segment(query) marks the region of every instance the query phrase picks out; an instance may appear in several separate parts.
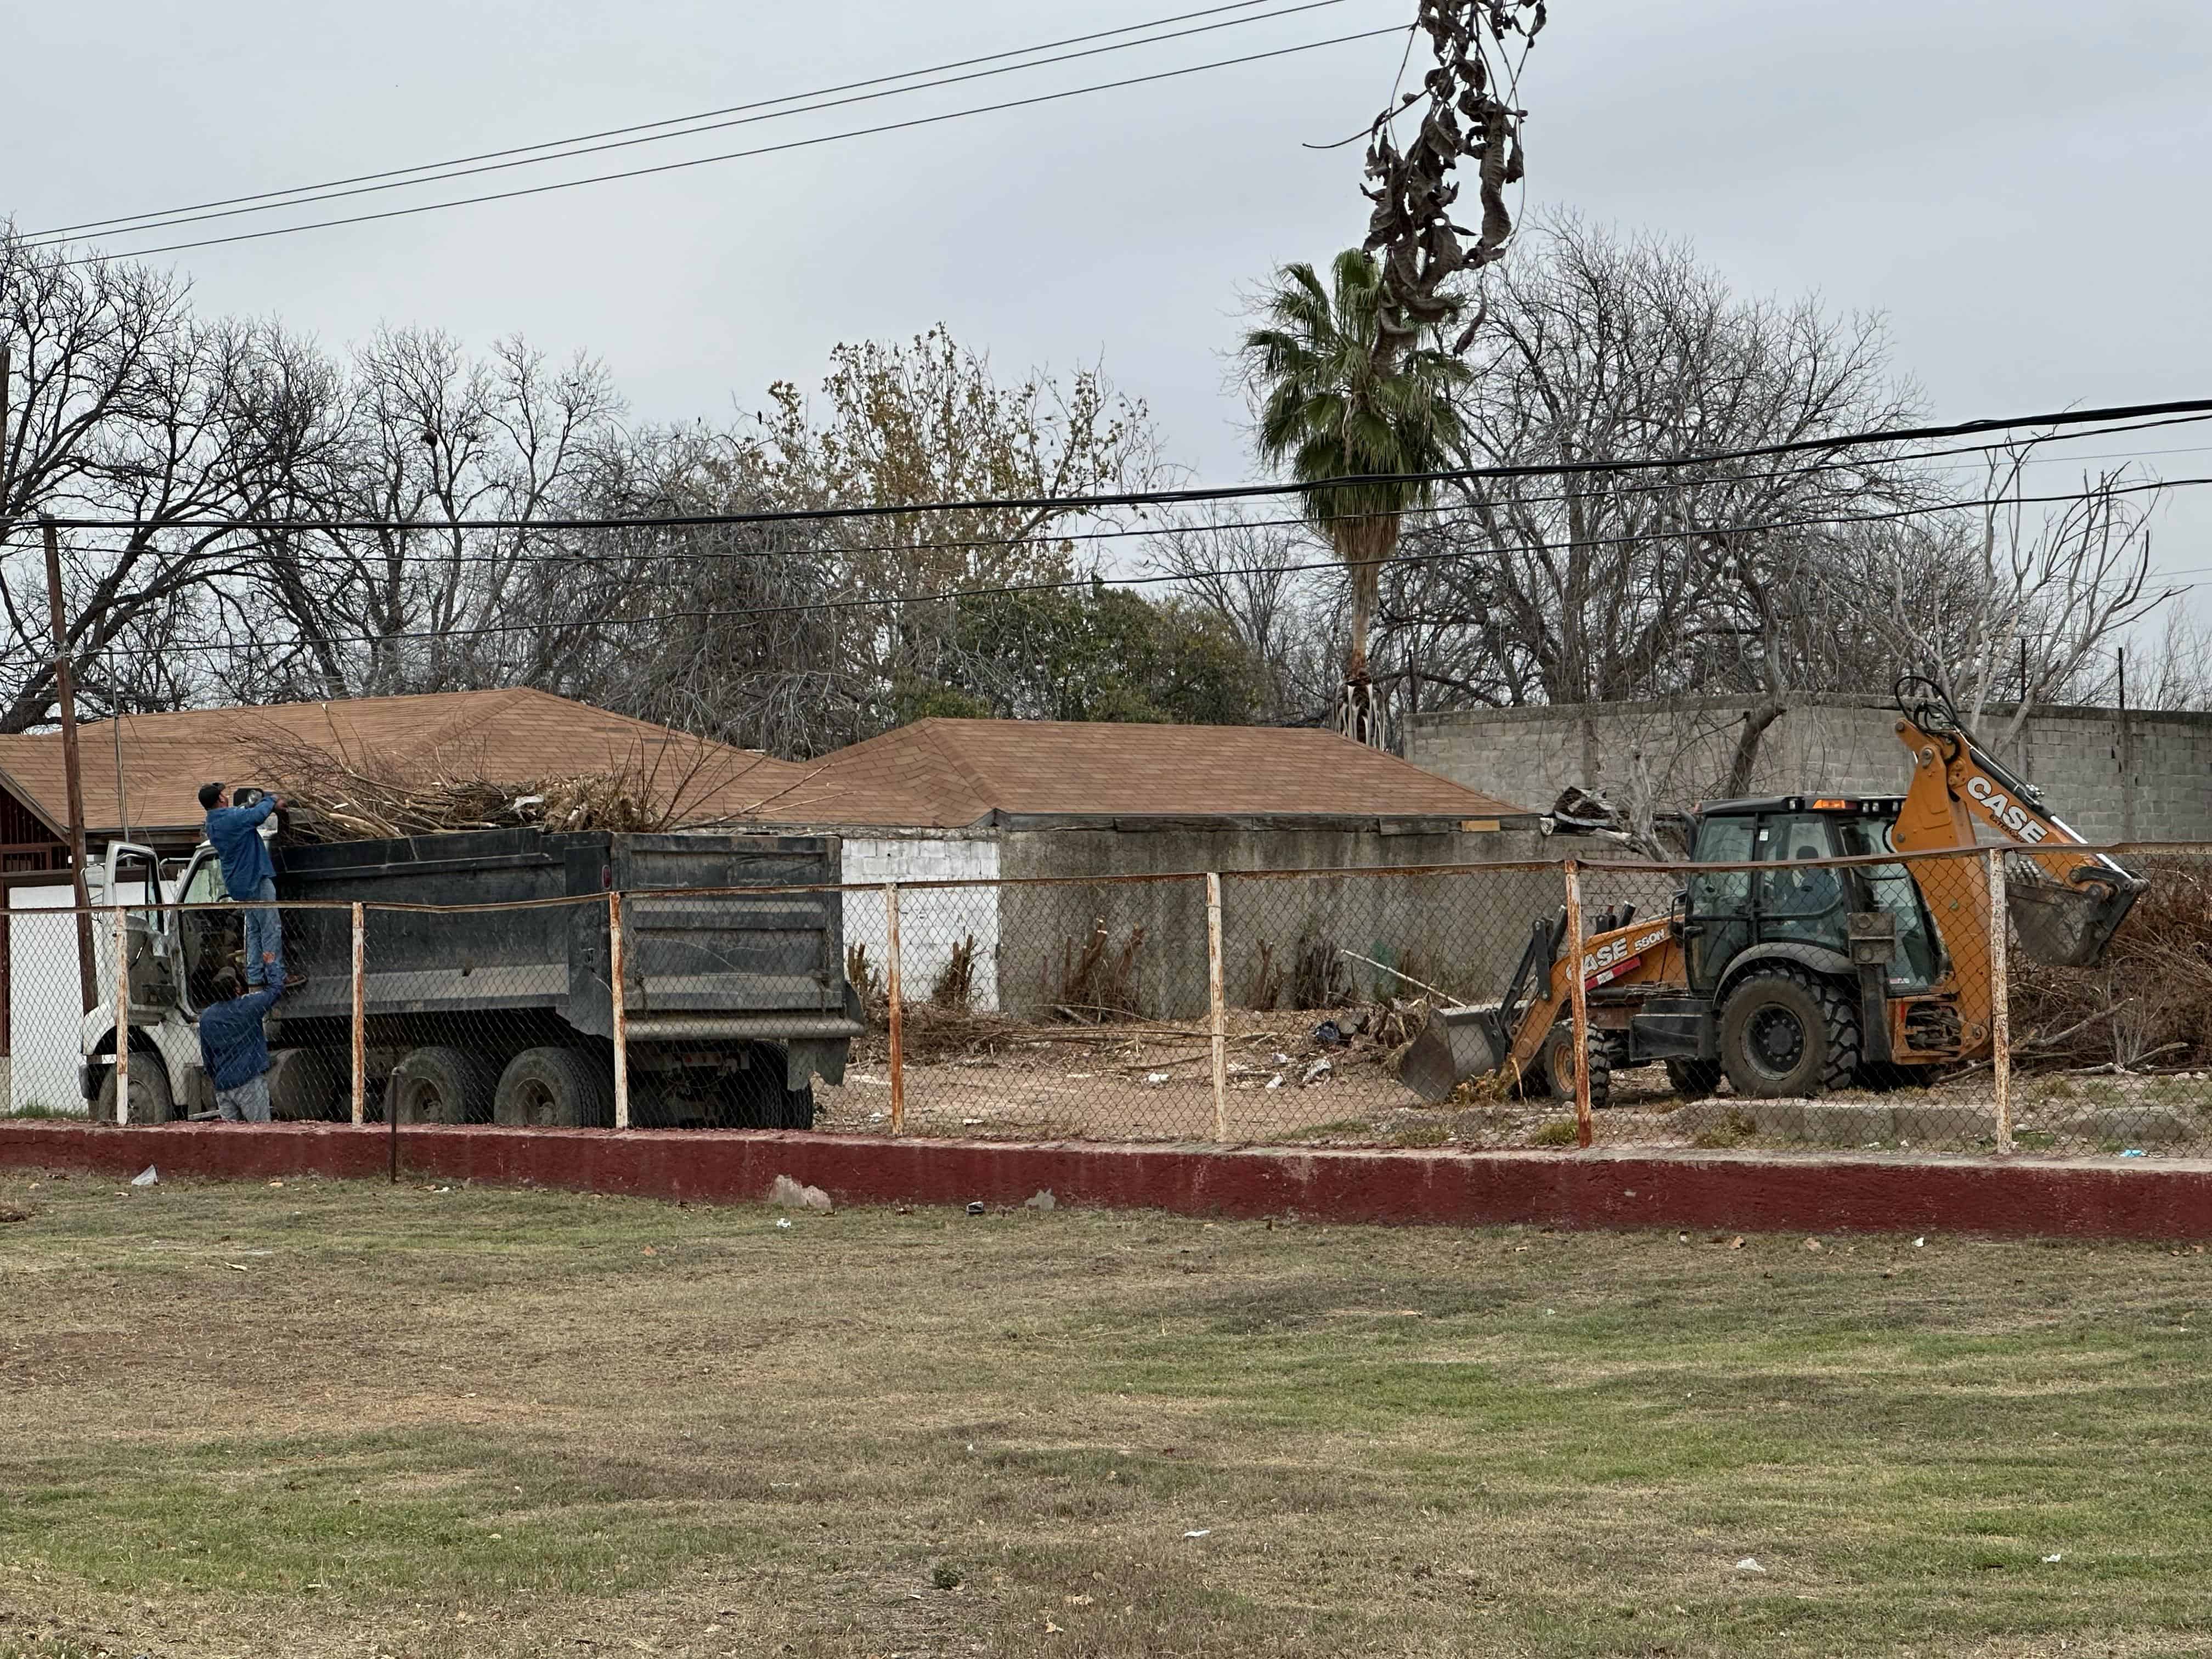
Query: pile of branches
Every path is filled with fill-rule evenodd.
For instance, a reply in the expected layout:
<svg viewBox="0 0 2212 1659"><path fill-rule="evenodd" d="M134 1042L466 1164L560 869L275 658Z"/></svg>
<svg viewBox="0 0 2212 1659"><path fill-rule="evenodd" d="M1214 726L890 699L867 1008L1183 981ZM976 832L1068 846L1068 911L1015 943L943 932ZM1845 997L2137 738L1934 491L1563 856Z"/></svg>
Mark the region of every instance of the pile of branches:
<svg viewBox="0 0 2212 1659"><path fill-rule="evenodd" d="M255 747L256 775L287 799L287 837L308 843L387 839L486 829L541 827L550 830L665 832L710 822L696 811L696 775L669 775L658 757L638 752L603 772L500 781L478 775L483 763L441 763L435 755L409 759L375 751L349 753L289 739L271 738Z"/></svg>
<svg viewBox="0 0 2212 1659"><path fill-rule="evenodd" d="M2146 1065L2176 1069L2212 1061L2212 866L2201 860L2177 858L2130 860L2149 883L2111 944L2105 963L2095 969L2061 969L2036 963L2015 949L2010 964L2013 1052L2016 1064L2043 1069L2130 1069Z"/></svg>

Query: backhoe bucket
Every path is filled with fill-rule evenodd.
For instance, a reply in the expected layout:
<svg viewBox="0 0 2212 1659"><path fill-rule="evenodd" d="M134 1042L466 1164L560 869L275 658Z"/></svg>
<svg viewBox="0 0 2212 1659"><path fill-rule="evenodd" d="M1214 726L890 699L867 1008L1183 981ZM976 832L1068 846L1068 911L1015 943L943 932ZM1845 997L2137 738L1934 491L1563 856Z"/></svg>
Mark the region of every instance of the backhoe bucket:
<svg viewBox="0 0 2212 1659"><path fill-rule="evenodd" d="M1452 1007L1434 1009L1401 1060L1400 1077L1424 1102L1433 1103L1447 1100L1462 1081L1491 1073L1504 1063L1508 1050L1497 1005L1478 1007Z"/></svg>
<svg viewBox="0 0 2212 1659"><path fill-rule="evenodd" d="M2024 860L2008 860L2014 867L2007 884L2008 915L2025 953L2036 962L2052 966L2081 968L2099 966L2114 934L2127 917L2144 883L2123 872L2100 868L2075 873L2078 886L2068 887L2049 879L2020 878Z"/></svg>

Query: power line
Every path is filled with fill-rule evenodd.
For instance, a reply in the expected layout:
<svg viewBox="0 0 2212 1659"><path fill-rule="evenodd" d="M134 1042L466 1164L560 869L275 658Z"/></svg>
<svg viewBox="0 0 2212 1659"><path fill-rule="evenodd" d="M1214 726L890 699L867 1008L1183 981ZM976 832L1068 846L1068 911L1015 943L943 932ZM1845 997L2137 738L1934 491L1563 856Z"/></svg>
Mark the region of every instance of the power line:
<svg viewBox="0 0 2212 1659"><path fill-rule="evenodd" d="M605 615L376 635L326 635L315 643L336 646L408 644L592 629L875 609L893 605L938 604L1107 586L1131 588L1191 581L1194 576L1285 575L1341 568L1341 562L1333 557L1299 564L1233 567L1199 573L1164 573L1135 576L1085 575L1048 580L781 604L617 616ZM2039 503L2082 501L2104 491L2081 491L2066 495L2024 498L2002 496L1916 505L1875 514L1819 516L1723 526L1699 526L1616 536L1482 548L1481 556L1603 548L1656 541L1902 520L1929 514L2025 501ZM1394 566L1425 565L1474 556L1463 549L1429 554L1400 554L1389 562ZM239 647L218 641L187 641L163 647L167 651L234 653ZM2212 486L2212 475L2136 486L2139 489Z"/></svg>
<svg viewBox="0 0 2212 1659"><path fill-rule="evenodd" d="M947 540L849 543L824 545L716 549L688 548L638 556L679 565L850 556L881 553L962 552L1006 549L1039 543L1103 542L1142 538L1282 528L1313 528L1323 521L1308 512L1263 519L1239 518L1195 524L1158 523L1111 529L1040 532L1020 537L981 537ZM504 553L408 552L404 547L372 555L371 562L441 568L479 566L512 568L535 566L575 566L610 562L619 557L567 550L538 553L518 548ZM1724 475L1708 483L1729 486L1769 483L1853 468L1855 463L1830 461L1802 466ZM2077 441L2178 424L2199 423L2211 416L2087 429L2070 435ZM1990 453L2011 447L1999 441L1901 458L1913 462ZM1703 483L1649 483L1623 486L1612 492L1615 496L1653 495L1705 487ZM1437 515L1468 510L1474 504L1434 503L1408 507L1408 514ZM1556 494L1510 497L1516 507L1564 502L1577 497ZM2103 457L2051 456L2030 464L2124 457L2128 451ZM653 529L721 526L672 526L628 520L629 527ZM2199 453L2211 447L2200 446L2151 453ZM2153 478L2141 486L2155 489L2160 482ZM2079 500L2078 493L2049 500ZM431 525L427 529L443 532L452 526Z"/></svg>
<svg viewBox="0 0 2212 1659"><path fill-rule="evenodd" d="M849 139L920 128L975 116L1028 107L1105 91L1168 81L1215 70L1261 62L1402 32L1407 26L1396 25L1282 48L910 119L711 155L593 175L585 178L278 228L133 250L126 257L136 258L258 240L318 229L379 222L460 207L531 197L592 185L682 171L721 162L795 150ZM100 263L111 256L95 255L64 262L71 266Z"/></svg>
<svg viewBox="0 0 2212 1659"><path fill-rule="evenodd" d="M1115 507L1139 507L1306 494L1382 483L1403 485L1650 471L1677 471L1747 459L1923 441L2038 427L2098 426L2134 421L2159 423L2163 416L2212 417L2212 398L2118 406L1841 434L1687 456L1500 465L1410 472L1350 475L1306 483L1273 482L1064 496L983 498L811 508L777 508L732 513L527 519L471 518L441 521L363 518L271 519L188 517L168 520L167 528L379 532L495 530L608 530L629 528L678 528L890 518L927 513L1021 511L1068 516ZM143 529L143 519L54 518L58 528L94 531Z"/></svg>
<svg viewBox="0 0 2212 1659"><path fill-rule="evenodd" d="M651 125L677 129L626 137L606 136L608 142L589 143L581 138L525 149L550 150L541 155L495 152L514 159L483 159L483 165L470 166L457 162L398 171L423 176L367 175L365 180L347 180L202 205L210 210L189 208L129 216L146 222L94 222L94 225L116 226L112 234L133 235L188 225L413 187L695 136L959 84L1276 19L1346 3L1343 0L1302 0L1297 3L1187 28L965 73L918 79L934 71L916 71L902 77L911 83L834 98L808 94L735 108L763 112L746 114L720 111L733 118L708 121L704 115ZM70 234L94 227L80 226L27 234L20 245L30 247L57 246L74 239ZM1241 0L1243 5L1261 3L1263 0ZM788 108L767 107L777 104L792 104ZM1156 26L1135 25L1132 30Z"/></svg>
<svg viewBox="0 0 2212 1659"><path fill-rule="evenodd" d="M802 99L818 97L1066 46L1264 3L1262 0L1234 0L1232 3L1051 41L1034 46L951 61L915 70L817 88L808 92L701 112L689 116L599 131L567 138L461 156L444 161L345 177L307 185L59 227L26 234L39 239L154 218L415 173L433 172L542 149L623 136L659 127L712 118Z"/></svg>

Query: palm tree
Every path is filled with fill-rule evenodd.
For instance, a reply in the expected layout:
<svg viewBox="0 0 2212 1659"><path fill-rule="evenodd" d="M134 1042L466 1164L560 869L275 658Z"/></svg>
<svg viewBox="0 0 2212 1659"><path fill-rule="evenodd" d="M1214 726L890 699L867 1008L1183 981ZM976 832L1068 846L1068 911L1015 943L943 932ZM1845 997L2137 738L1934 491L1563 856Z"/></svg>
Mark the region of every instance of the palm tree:
<svg viewBox="0 0 2212 1659"><path fill-rule="evenodd" d="M1402 514L1429 501L1432 486L1405 477L1447 467L1462 429L1449 393L1470 376L1456 356L1419 339L1419 332L1385 298L1379 262L1358 248L1335 256L1327 288L1310 264L1295 263L1283 268L1262 308L1267 324L1248 333L1242 347L1247 374L1261 402L1257 440L1261 458L1308 484L1304 503L1350 571L1353 635L1338 722L1349 736L1380 742L1368 665L1368 635L1382 567L1397 548ZM1322 482L1349 477L1364 480L1346 485Z"/></svg>

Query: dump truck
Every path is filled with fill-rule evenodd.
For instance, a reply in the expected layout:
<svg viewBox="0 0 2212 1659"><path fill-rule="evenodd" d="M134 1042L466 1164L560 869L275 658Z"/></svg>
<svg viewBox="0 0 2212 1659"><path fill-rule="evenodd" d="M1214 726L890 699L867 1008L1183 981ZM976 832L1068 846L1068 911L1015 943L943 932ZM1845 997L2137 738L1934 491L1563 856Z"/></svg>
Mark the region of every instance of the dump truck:
<svg viewBox="0 0 2212 1659"><path fill-rule="evenodd" d="M1662 1060L1675 1091L1709 1094L1724 1077L1742 1097L1807 1097L1854 1085L1882 1088L1989 1056L1994 1041L1989 890L1978 867L1954 862L1920 866L1943 890L1931 895L1908 860L1914 855L1978 846L2006 848L2008 918L2022 950L2037 961L2070 968L2097 965L2145 884L2109 856L2081 851L2082 838L2045 808L2039 791L1999 763L1972 734L1937 686L1917 678L1899 682L1895 734L1911 756L1912 776L1904 796L1796 795L1705 803L1691 817L1692 866L1755 866L1690 870L1668 915L1639 919L1632 907L1595 915L1578 963L1565 960L1566 913L1537 921L1503 998L1495 1005L1435 1010L1401 1063L1401 1076L1425 1099L1445 1099L1462 1081L1493 1077L1566 1100L1576 1094L1576 1036L1569 1012L1577 971L1586 997L1584 1061L1593 1107L1607 1104L1612 1071Z"/></svg>
<svg viewBox="0 0 2212 1659"><path fill-rule="evenodd" d="M283 1119L339 1119L350 1115L354 1034L352 904L365 909L362 1008L368 1114L407 1122L606 1127L615 1117L609 892L623 893L623 1006L631 1122L636 1125L808 1128L814 1120L813 1079L841 1082L851 1041L866 1029L861 1002L844 975L839 842L835 837L552 831L525 828L278 848L277 894L284 911L284 958L294 983L269 1017L272 1109ZM216 854L204 844L170 875L146 847L110 848L94 895L169 900L125 912L131 1032L130 1121L162 1122L212 1108L194 1021L242 961L241 911L229 907ZM81 1085L95 1116L116 1115L112 992L82 1022ZM100 988L116 986L112 929L103 915L94 927Z"/></svg>

